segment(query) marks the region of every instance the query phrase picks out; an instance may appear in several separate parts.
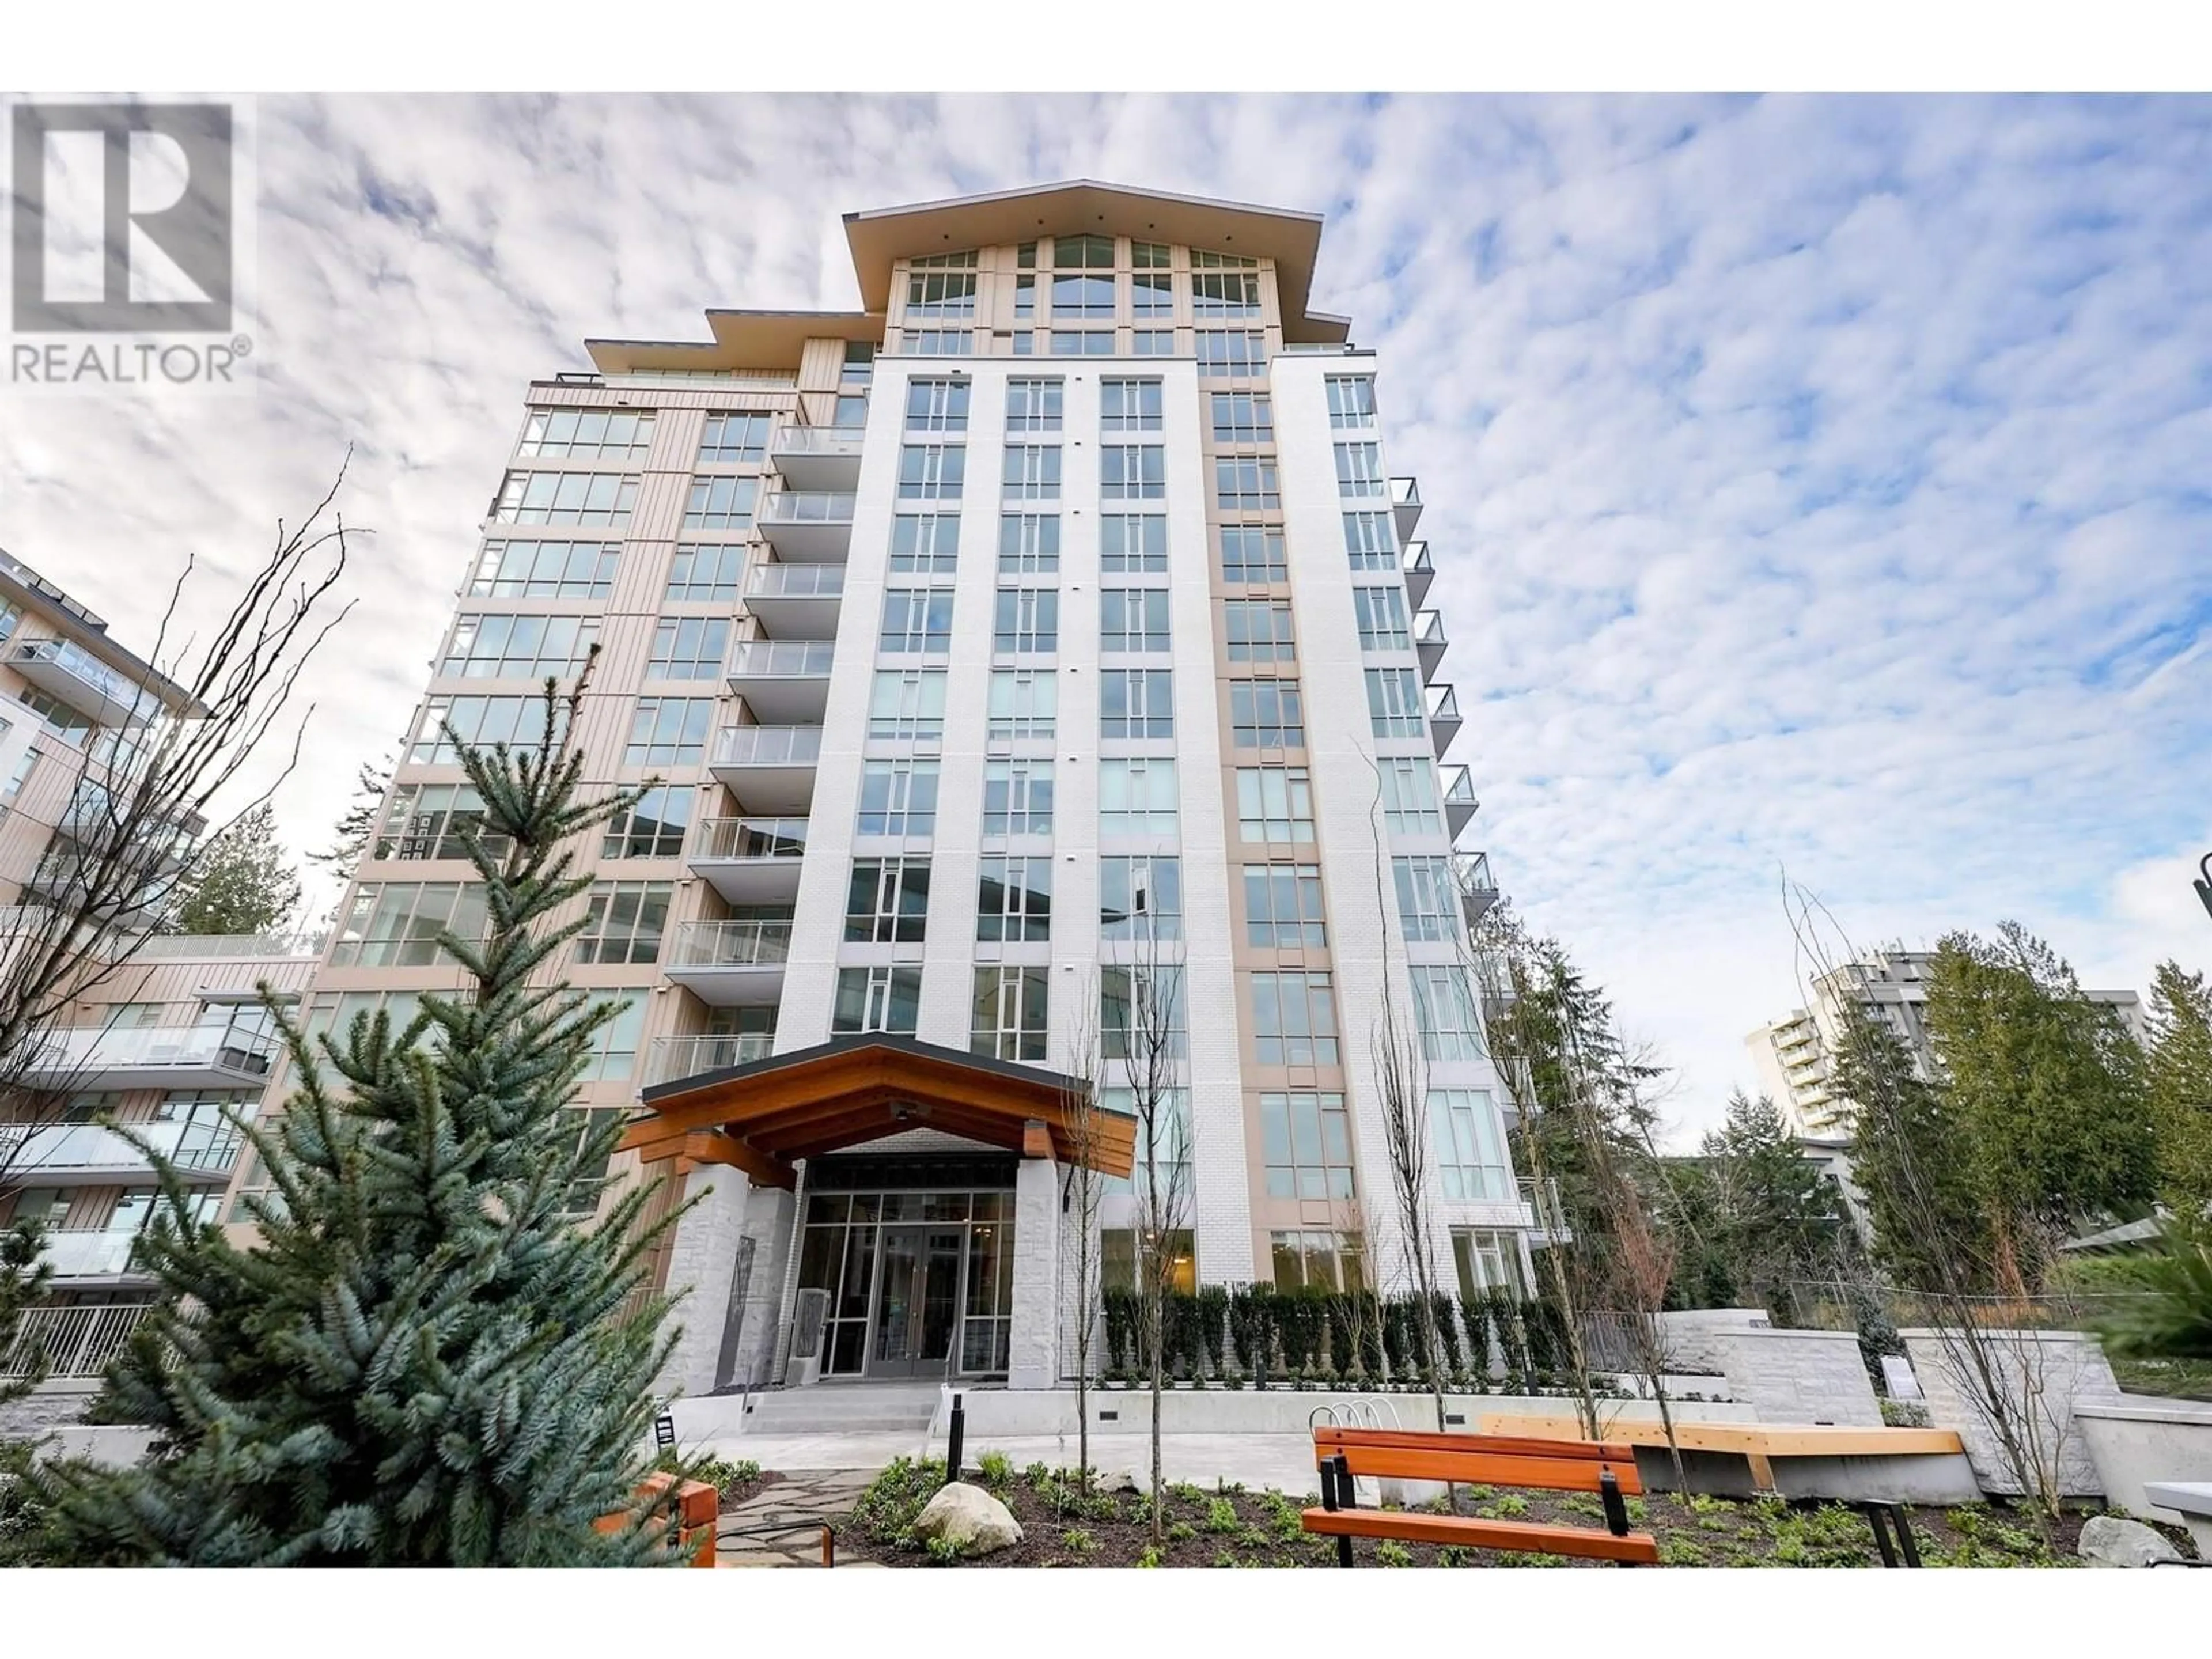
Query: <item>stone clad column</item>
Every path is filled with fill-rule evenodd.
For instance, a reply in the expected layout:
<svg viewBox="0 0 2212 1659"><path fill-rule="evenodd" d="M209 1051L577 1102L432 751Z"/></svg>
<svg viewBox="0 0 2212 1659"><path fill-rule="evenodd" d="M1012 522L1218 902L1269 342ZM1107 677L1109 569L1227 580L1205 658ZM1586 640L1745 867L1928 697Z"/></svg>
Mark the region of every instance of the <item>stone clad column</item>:
<svg viewBox="0 0 2212 1659"><path fill-rule="evenodd" d="M1060 1196L1061 1170L1050 1156L1049 1139L1042 1123L1032 1121L1024 1129L1024 1154L1018 1170L1015 1194L1015 1226L1008 1388L1046 1389L1057 1386L1060 1288Z"/></svg>
<svg viewBox="0 0 2212 1659"><path fill-rule="evenodd" d="M735 1169L702 1164L684 1179L683 1199L699 1201L678 1223L668 1261L666 1287L670 1294L688 1291L674 1314L681 1330L665 1374L666 1384L684 1395L702 1395L714 1389L750 1186L746 1177Z"/></svg>

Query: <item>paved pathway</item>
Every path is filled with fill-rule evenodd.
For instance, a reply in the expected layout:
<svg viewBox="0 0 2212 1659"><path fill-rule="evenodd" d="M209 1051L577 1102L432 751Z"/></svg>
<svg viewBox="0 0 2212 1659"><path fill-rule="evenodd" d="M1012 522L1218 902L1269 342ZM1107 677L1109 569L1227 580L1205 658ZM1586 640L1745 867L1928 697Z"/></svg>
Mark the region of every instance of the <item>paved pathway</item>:
<svg viewBox="0 0 2212 1659"><path fill-rule="evenodd" d="M836 1531L837 1567L878 1567L879 1564L856 1558L857 1538L849 1515L861 1493L876 1476L877 1468L799 1471L769 1486L718 1517L718 1559L722 1565L753 1567L821 1566L821 1525L827 1522Z"/></svg>

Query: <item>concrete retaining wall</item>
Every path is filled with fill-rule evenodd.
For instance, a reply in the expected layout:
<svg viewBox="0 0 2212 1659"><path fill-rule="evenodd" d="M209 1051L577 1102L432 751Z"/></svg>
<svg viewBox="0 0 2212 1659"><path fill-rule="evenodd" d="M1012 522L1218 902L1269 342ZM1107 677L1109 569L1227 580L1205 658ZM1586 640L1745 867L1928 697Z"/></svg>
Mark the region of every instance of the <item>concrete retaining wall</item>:
<svg viewBox="0 0 2212 1659"><path fill-rule="evenodd" d="M95 1378L48 1382L21 1399L0 1406L0 1440L33 1439L59 1426L81 1422L102 1384Z"/></svg>
<svg viewBox="0 0 2212 1659"><path fill-rule="evenodd" d="M1726 1369L1717 1338L1723 1334L1756 1328L1771 1328L1771 1321L1765 1310L1759 1308L1731 1308L1663 1312L1656 1316L1668 1361L1680 1370L1723 1374Z"/></svg>
<svg viewBox="0 0 2212 1659"><path fill-rule="evenodd" d="M2212 1403L2131 1396L2123 1404L2085 1402L2075 1407L2075 1422L2108 1503L2138 1516L2173 1524L2185 1520L2179 1512L2149 1504L2143 1492L2146 1482L2212 1482Z"/></svg>
<svg viewBox="0 0 2212 1659"><path fill-rule="evenodd" d="M1365 1407L1373 1406L1383 1425L1427 1431L1435 1428L1433 1402L1428 1395L1207 1389L1170 1391L1161 1401L1164 1434L1307 1434L1317 1407L1334 1405L1345 1425L1366 1425ZM1076 1428L1074 1390L986 1389L964 1395L968 1433L1012 1437L1074 1433ZM1574 1401L1557 1396L1448 1395L1446 1412L1462 1419L1449 1427L1474 1432L1486 1413L1573 1416ZM1098 1389L1090 1394L1092 1434L1150 1433L1151 1395L1144 1389ZM1678 1421L1741 1422L1756 1420L1743 1406L1729 1402L1684 1402L1673 1407ZM1609 1400L1600 1402L1605 1421L1658 1421L1657 1406L1647 1401Z"/></svg>
<svg viewBox="0 0 2212 1659"><path fill-rule="evenodd" d="M1739 1328L1714 1330L1707 1337L1726 1376L1729 1393L1735 1401L1750 1404L1760 1422L1881 1427L1884 1421L1854 1333L1835 1331Z"/></svg>
<svg viewBox="0 0 2212 1659"><path fill-rule="evenodd" d="M2076 1419L2076 1407L2088 1402L2120 1404L2120 1391L2108 1362L2094 1337L2080 1332L1988 1330L1978 1338L2035 1467L2055 1468L2059 1492L2065 1496L2102 1496L2105 1486ZM1983 1487L1991 1493L2018 1497L2023 1492L1975 1383L1971 1359L1933 1329L1921 1328L1901 1332L1934 1425L1958 1431Z"/></svg>

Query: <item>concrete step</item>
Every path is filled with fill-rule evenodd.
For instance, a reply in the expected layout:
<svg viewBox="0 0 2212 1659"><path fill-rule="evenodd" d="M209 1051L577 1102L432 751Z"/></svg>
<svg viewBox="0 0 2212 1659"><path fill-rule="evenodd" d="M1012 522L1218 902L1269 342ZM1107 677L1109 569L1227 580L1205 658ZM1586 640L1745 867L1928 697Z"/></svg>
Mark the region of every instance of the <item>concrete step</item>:
<svg viewBox="0 0 2212 1659"><path fill-rule="evenodd" d="M940 1397L936 1385L827 1385L778 1390L751 1396L744 1431L750 1434L909 1431L918 1434L927 1430L937 1409Z"/></svg>

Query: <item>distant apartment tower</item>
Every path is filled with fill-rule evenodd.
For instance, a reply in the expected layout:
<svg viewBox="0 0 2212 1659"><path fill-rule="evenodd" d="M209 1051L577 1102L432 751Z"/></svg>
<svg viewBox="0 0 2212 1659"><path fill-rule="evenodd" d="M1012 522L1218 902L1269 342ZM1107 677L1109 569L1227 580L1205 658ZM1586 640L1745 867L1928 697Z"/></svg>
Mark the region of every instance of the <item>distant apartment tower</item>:
<svg viewBox="0 0 2212 1659"><path fill-rule="evenodd" d="M1925 1021L1926 988L1935 953L1889 949L1875 952L1862 962L1844 964L1813 981L1814 1003L1750 1034L1745 1041L1753 1058L1760 1091L1772 1099L1801 1137L1849 1141L1851 1130L1850 1106L1834 1093L1829 1054L1849 1006L1859 1005L1902 1040L1923 1079L1936 1075L1936 1061ZM2138 994L2128 990L2087 990L2084 996L2112 1006L2131 1030L2140 1033L2142 1013Z"/></svg>
<svg viewBox="0 0 2212 1659"><path fill-rule="evenodd" d="M1068 1141L1057 1105L1084 1026L1101 1032L1103 1099L1130 1151L1121 1037L1160 961L1180 966L1176 1102L1186 1121L1196 1202L1174 1250L1186 1283L1347 1285L1397 1278L1401 1252L1370 1037L1387 982L1425 1048L1435 1133L1430 1195L1443 1283L1518 1282L1528 1229L1465 965L1467 926L1492 898L1486 861L1455 846L1477 808L1464 768L1439 765L1462 721L1438 666L1446 647L1413 483L1386 470L1376 361L1307 301L1322 223L1311 216L1082 183L846 216L863 308L851 312L710 311L707 342L592 341L592 371L535 383L388 802L309 999L319 1023L453 982L431 945L439 928L480 927L483 904L453 836L477 810L439 722L477 742L537 734L544 676L569 677L601 652L573 731L599 785L665 781L588 849L594 882L564 972L623 1007L601 1039L580 1106L635 1115L622 1157L707 1200L682 1223L656 1272L690 1292L678 1382L689 1391L781 1380L803 1293L820 1313L811 1368L829 1376L1060 1376L1067 1318L1057 1259ZM1110 1274L1133 1273L1133 1219L1127 1191L1109 1199L1101 1241Z"/></svg>

